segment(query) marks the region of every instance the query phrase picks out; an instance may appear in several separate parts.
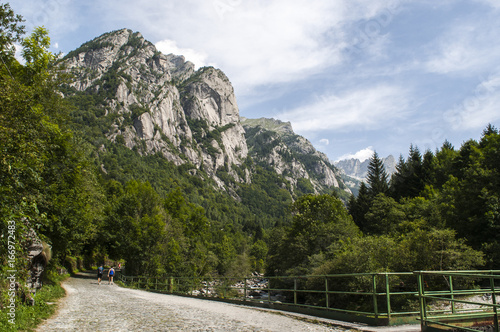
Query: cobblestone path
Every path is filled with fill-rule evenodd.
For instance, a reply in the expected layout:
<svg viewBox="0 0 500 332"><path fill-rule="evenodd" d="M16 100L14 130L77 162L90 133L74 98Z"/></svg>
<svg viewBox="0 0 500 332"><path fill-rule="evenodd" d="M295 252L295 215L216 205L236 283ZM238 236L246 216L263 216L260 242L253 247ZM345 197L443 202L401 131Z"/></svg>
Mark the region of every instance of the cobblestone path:
<svg viewBox="0 0 500 332"><path fill-rule="evenodd" d="M219 302L177 296L152 293L144 291L122 288L115 285L108 285L107 280L98 285L94 274L82 273L77 276L66 281L63 285L68 295L60 301L58 310L55 316L41 324L37 331L141 331L275 331L283 332L295 331L356 331L348 329L324 324L318 324L265 310Z"/></svg>

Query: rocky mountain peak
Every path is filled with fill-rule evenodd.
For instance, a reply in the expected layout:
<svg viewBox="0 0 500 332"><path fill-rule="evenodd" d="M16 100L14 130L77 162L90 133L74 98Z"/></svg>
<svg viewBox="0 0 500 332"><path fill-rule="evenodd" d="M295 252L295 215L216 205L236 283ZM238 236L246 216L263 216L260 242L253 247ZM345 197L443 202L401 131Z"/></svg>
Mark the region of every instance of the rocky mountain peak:
<svg viewBox="0 0 500 332"><path fill-rule="evenodd" d="M186 111L190 118L198 120L202 119L207 120L209 125L213 128L239 122L239 112L233 88L227 76L220 70L210 67L204 67L189 79L184 90L187 98L184 98L183 103L186 107Z"/></svg>
<svg viewBox="0 0 500 332"><path fill-rule="evenodd" d="M370 158L363 161L361 161L358 159L352 158L338 161L333 164L340 169L347 175L361 181L365 180L368 172L368 166L370 162ZM385 169L389 177L396 171L396 162L395 158L391 155L390 155L385 158L381 158Z"/></svg>
<svg viewBox="0 0 500 332"><path fill-rule="evenodd" d="M236 198L237 183L251 183L255 169L252 162L247 163L249 154L265 168L270 169L283 179L284 186L293 193L294 188L299 188L302 193L313 193L328 192L343 185L337 179L338 171L330 163L325 155L315 150L311 143L304 138L294 134L290 123L272 119L240 119L238 106L231 82L221 70L211 67L203 67L194 71L194 65L182 56L162 53L139 33L128 29L122 29L101 35L69 53L62 61L66 71L73 74L75 78L64 93L91 105L92 109L97 109L96 120L112 124L105 131L106 138L144 155L160 153L176 165L186 165L190 175L208 176L214 180L221 189L227 190Z"/></svg>
<svg viewBox="0 0 500 332"><path fill-rule="evenodd" d="M283 121L271 118L271 119L268 118L250 119L241 116L241 120L244 125L256 127L258 126L264 129L275 132L280 135L293 135L294 133L292 126L290 122L283 122Z"/></svg>
<svg viewBox="0 0 500 332"><path fill-rule="evenodd" d="M242 118L241 122L246 132L247 143L249 147L249 154L255 159L268 167L272 167L276 173L281 174L295 187L302 187L301 191L309 191L312 193L322 193L333 188L340 188L351 194L350 190L339 180L339 171L329 161L326 155L316 150L308 140L301 136L295 134L290 123L278 120L262 118L258 119L252 119ZM308 189L306 183L311 183Z"/></svg>
<svg viewBox="0 0 500 332"><path fill-rule="evenodd" d="M107 136L111 141L123 141L126 146L143 154L161 153L168 159L178 165L190 163L197 168L203 167L206 172L212 176L226 163L240 165L246 157L247 149L243 129L239 121L239 113L233 88L229 80L221 71L214 68L201 68L195 72L193 63L185 61L184 57L171 54L165 55L158 51L154 45L143 38L141 34L127 29L123 29L104 34L85 44L67 55L63 60L66 70L74 74L75 79L71 85L73 93L99 96L102 103L98 106L105 110L105 116L115 116L115 120ZM245 181L234 173L237 181Z"/></svg>

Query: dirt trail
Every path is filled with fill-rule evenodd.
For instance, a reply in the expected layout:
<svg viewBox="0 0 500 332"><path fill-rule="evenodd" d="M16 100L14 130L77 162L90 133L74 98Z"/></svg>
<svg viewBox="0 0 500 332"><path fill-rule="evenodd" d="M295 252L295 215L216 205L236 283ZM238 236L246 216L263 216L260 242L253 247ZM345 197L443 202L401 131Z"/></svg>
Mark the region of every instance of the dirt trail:
<svg viewBox="0 0 500 332"><path fill-rule="evenodd" d="M61 300L57 314L38 327L37 332L48 331L190 331L345 331L355 331L354 329L332 326L324 323L316 324L288 315L281 315L269 311L219 302L169 295L159 294L138 290L123 288L113 285L108 285L107 280L98 285L94 274L82 273L77 276L67 280L63 285L68 295Z"/></svg>

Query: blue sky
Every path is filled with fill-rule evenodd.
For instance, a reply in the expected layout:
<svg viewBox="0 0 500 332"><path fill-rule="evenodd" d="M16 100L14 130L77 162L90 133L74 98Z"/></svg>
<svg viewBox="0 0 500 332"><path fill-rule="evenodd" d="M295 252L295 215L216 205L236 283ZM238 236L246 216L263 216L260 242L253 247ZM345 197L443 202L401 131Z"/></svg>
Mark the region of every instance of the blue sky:
<svg viewBox="0 0 500 332"><path fill-rule="evenodd" d="M290 121L295 132L307 138L333 161L353 156L366 159L376 150L380 156L407 154L411 143L422 151L439 149L446 138L457 148L468 139L479 139L488 122L500 128L500 1L496 0L271 0L119 0L98 1L54 0L15 0L9 2L14 11L25 18L28 31L42 25L49 29L54 51L66 53L103 33L123 28L139 31L163 53L181 54L197 66L212 65L223 70L233 83L241 115L248 118L264 117Z"/></svg>

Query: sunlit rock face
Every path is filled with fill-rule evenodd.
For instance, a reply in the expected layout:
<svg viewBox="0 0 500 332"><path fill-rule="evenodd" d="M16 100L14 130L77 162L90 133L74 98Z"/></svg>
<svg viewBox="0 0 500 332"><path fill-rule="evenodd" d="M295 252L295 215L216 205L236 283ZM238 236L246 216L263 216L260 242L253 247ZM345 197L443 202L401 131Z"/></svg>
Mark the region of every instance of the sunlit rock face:
<svg viewBox="0 0 500 332"><path fill-rule="evenodd" d="M70 93L92 95L97 104L92 106L100 109L99 115L110 120L111 125L105 134L110 141L122 144L142 155L161 154L177 166L186 165L190 175L207 174L218 187L229 192L238 200L235 183L251 183L256 170L255 160L262 167L272 170L286 181L283 189L293 194L298 185L307 188L306 192L323 193L343 185L336 168L332 166L325 155L315 150L311 143L301 136L295 135L290 124L271 119L241 119L233 87L229 79L222 71L212 67L205 67L195 70L194 64L177 55L161 53L139 33L126 29L103 34L66 55L62 62L65 71L73 75ZM225 179L220 179L222 173Z"/></svg>
<svg viewBox="0 0 500 332"><path fill-rule="evenodd" d="M114 142L119 136L123 137L126 146L133 150L136 146L141 154L161 153L169 160L178 165L189 163L204 169L208 174L215 176L217 169L227 164L241 165L248 152L243 129L239 121L239 111L231 82L220 70L209 67L195 71L194 65L183 57L171 54L165 55L159 52L153 44L145 40L140 33L135 33L130 30L125 29L104 34L67 55L63 62L67 71L76 75L72 85L77 91L104 94L108 96L103 105L107 114L112 113L118 115L107 137ZM207 140L211 131L217 131L217 138L207 143L200 140ZM193 122L197 125L195 136L191 129ZM214 148L208 151L202 147L208 144ZM235 174L236 181L245 181Z"/></svg>

